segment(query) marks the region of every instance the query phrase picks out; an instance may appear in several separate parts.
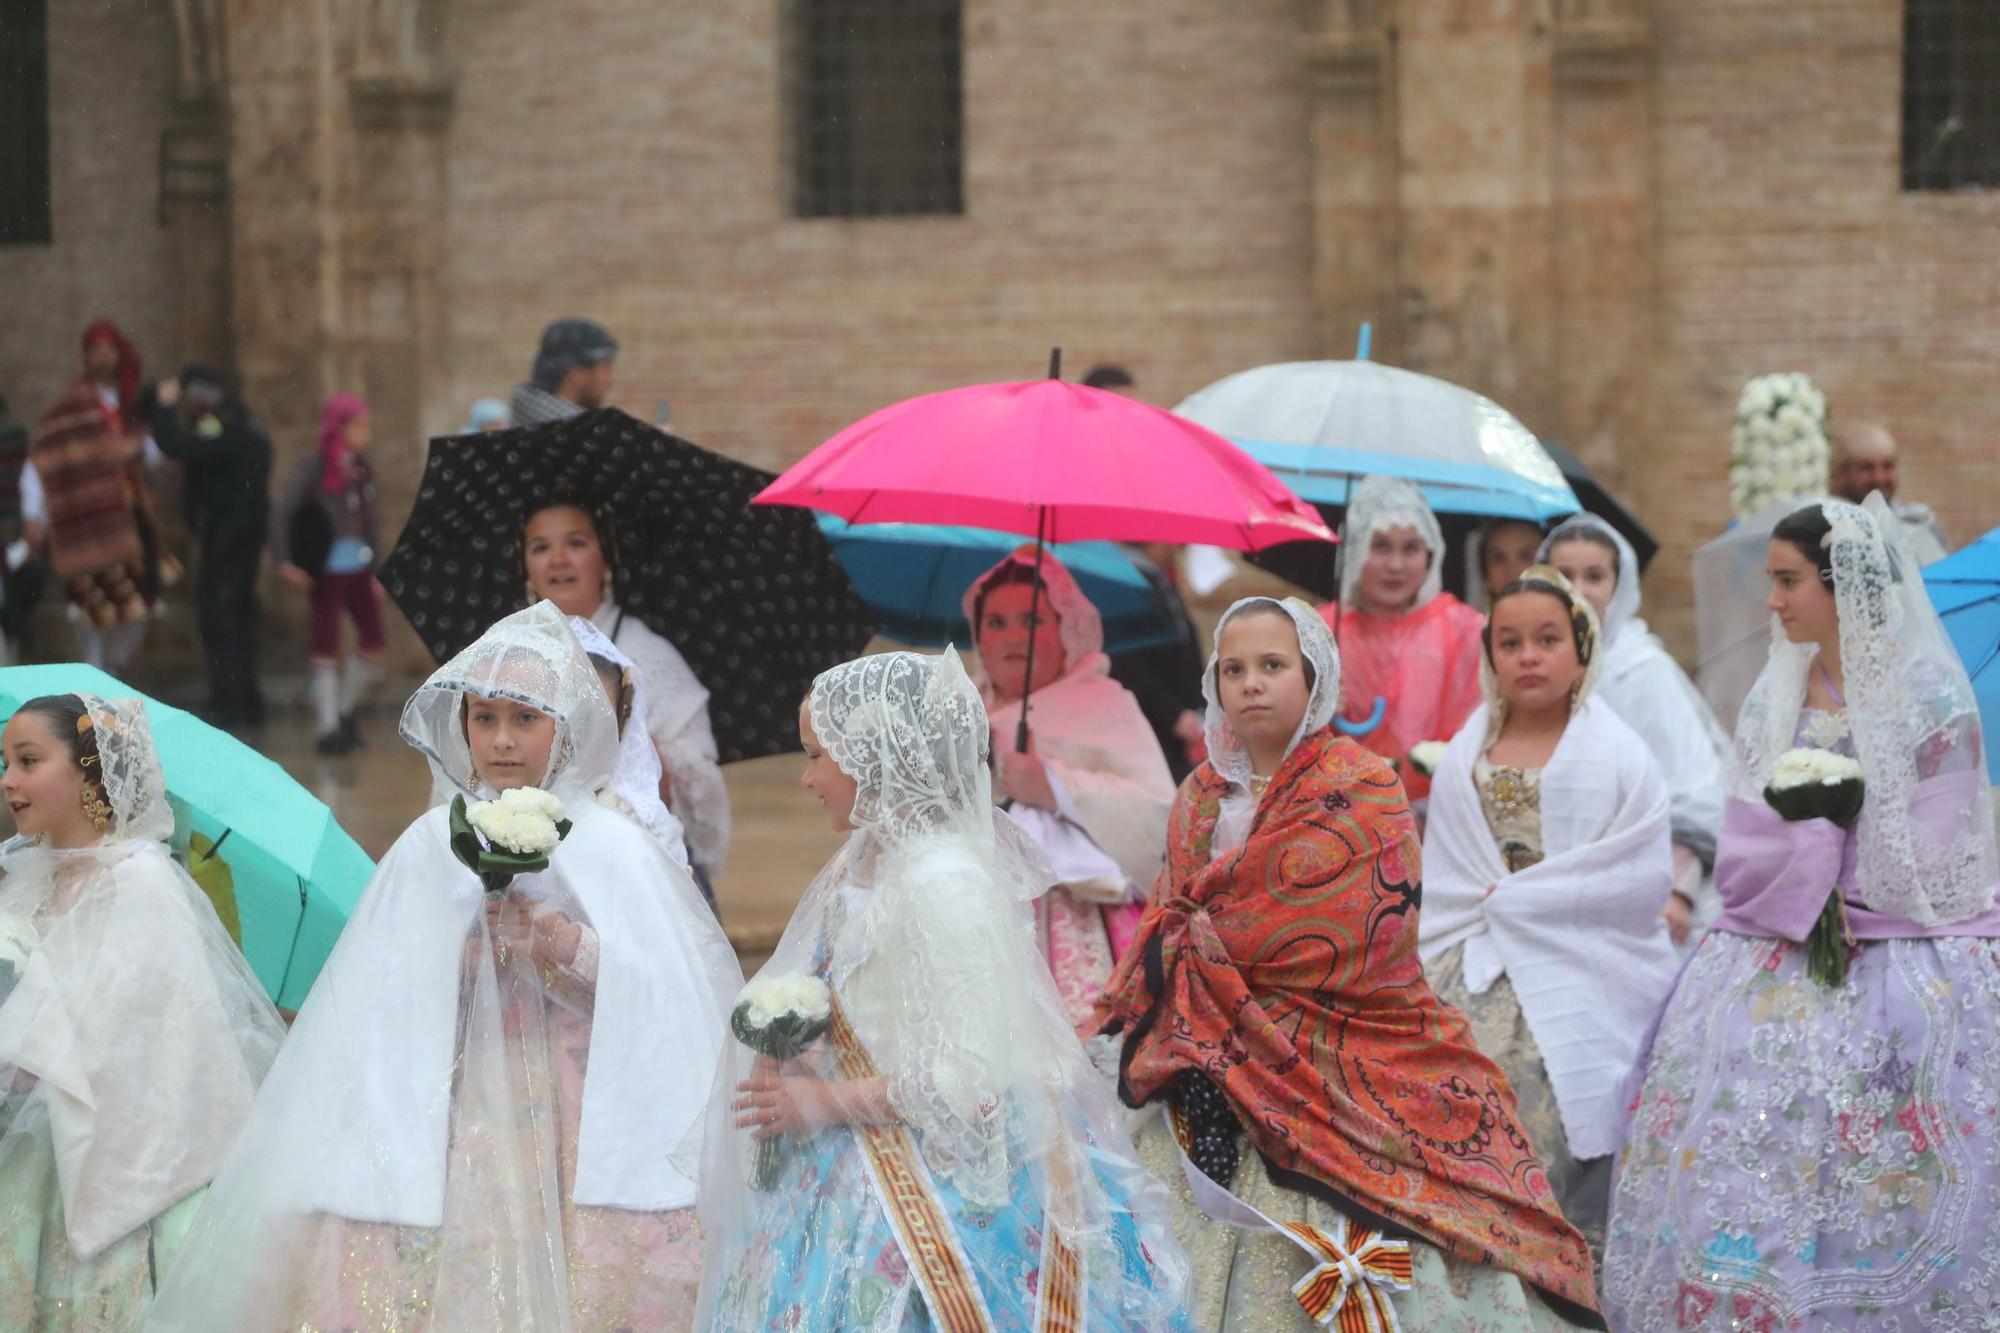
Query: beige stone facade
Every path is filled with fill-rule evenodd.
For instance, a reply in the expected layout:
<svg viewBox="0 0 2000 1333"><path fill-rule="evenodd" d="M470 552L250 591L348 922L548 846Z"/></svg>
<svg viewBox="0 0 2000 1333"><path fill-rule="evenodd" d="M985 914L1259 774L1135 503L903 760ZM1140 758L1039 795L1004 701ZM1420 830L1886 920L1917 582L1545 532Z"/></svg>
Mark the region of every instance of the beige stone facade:
<svg viewBox="0 0 2000 1333"><path fill-rule="evenodd" d="M2000 192L1906 195L1898 177L1902 7L1896 0L1180 0L1085 7L1048 0L971 0L964 6L965 214L882 220L795 220L788 209L783 0L67 0L50 6L57 193L54 247L0 249L0 380L25 412L47 399L73 363L75 331L97 312L124 319L155 366L198 352L230 359L287 452L307 448L321 395L353 388L376 404L392 528L412 497L426 435L457 427L469 402L519 381L545 319L586 313L621 339L618 401L712 446L775 468L874 406L933 387L1038 374L1053 343L1072 366L1117 359L1164 405L1228 372L1271 360L1350 355L1357 323L1374 321L1378 356L1488 391L1620 486L1667 543L1650 588L1657 620L1686 645L1686 553L1725 518L1728 427L1742 381L1775 368L1813 373L1840 415L1882 417L1905 441L1905 493L1934 503L1959 539L1996 521L2000 416Z"/></svg>

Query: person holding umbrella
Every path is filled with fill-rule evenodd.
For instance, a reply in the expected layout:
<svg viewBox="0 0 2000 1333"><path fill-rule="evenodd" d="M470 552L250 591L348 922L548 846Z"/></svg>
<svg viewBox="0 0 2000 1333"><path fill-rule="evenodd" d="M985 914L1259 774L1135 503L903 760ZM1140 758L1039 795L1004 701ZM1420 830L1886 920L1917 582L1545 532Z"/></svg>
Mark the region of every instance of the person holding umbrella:
<svg viewBox="0 0 2000 1333"><path fill-rule="evenodd" d="M1033 544L1018 549L975 581L965 594L966 617L974 630L980 691L993 725L1001 796L1050 861L1059 883L1037 901L1038 926L1049 967L1073 1022L1083 1022L1129 940L1160 869L1174 788L1160 744L1133 694L1111 677L1099 615L1064 565L1045 552L1039 562ZM1025 713L1030 741L1024 750L1015 743Z"/></svg>
<svg viewBox="0 0 2000 1333"><path fill-rule="evenodd" d="M62 693L31 698L16 708L0 736L7 769L0 785L20 834L0 849L0 1258L0 1323L12 1329L136 1330L166 1267L175 1259L285 1034L282 1021L205 894L168 853L175 820L141 701Z"/></svg>
<svg viewBox="0 0 2000 1333"><path fill-rule="evenodd" d="M522 572L530 602L547 598L568 614L591 620L631 661L646 705L643 725L658 751L663 772L660 796L685 829L687 850L705 893L712 897L709 879L722 873L730 839L729 793L718 763L719 751L709 716L709 694L676 647L621 607L616 599L620 552L610 511L579 488L560 486L530 502L521 527Z"/></svg>
<svg viewBox="0 0 2000 1333"><path fill-rule="evenodd" d="M1438 520L1413 482L1380 475L1365 478L1355 487L1344 525L1340 601L1320 609L1322 618L1336 633L1345 669L1339 728L1400 767L1411 798L1420 802L1429 793L1429 778L1407 760L1413 745L1452 738L1480 701L1481 615L1440 587L1445 545Z"/></svg>

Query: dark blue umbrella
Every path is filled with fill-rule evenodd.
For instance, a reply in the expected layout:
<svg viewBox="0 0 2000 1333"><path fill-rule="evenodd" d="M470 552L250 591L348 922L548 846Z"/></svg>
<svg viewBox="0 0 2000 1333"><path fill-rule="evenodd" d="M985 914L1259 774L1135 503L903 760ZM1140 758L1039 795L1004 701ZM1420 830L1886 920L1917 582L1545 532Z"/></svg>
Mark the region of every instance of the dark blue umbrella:
<svg viewBox="0 0 2000 1333"><path fill-rule="evenodd" d="M962 609L962 596L976 579L1024 543L1019 535L967 527L894 523L851 524L824 512L815 517L882 636L916 647L974 646ZM1126 553L1113 543L1092 541L1052 545L1049 551L1067 567L1103 619L1107 653L1117 654L1173 642L1176 633L1171 613L1160 606L1147 580Z"/></svg>
<svg viewBox="0 0 2000 1333"><path fill-rule="evenodd" d="M2000 746L1994 742L2000 731L2000 527L1990 531L1957 552L1922 569L1923 578L1932 601L1969 674L1982 718L1989 779L2000 783Z"/></svg>

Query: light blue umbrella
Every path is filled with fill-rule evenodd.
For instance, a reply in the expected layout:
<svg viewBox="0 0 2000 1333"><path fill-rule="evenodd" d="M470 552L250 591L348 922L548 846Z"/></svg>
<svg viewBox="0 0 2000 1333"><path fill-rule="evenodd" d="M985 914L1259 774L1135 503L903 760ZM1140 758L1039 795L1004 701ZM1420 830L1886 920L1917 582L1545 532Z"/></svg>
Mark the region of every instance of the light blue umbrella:
<svg viewBox="0 0 2000 1333"><path fill-rule="evenodd" d="M1922 574L1929 596L1969 674L1981 715L1990 781L2000 782L2000 666L2000 528L1995 528L1955 553L1923 568Z"/></svg>
<svg viewBox="0 0 2000 1333"><path fill-rule="evenodd" d="M81 663L0 668L0 722L28 699L51 694L79 693L142 699L159 753L177 821L177 845L199 833L204 845L191 859L210 849L227 863L233 882L242 951L275 1003L286 1009L298 1009L373 872L373 861L335 821L327 807L275 763L233 736L180 709L153 700L98 669Z"/></svg>
<svg viewBox="0 0 2000 1333"><path fill-rule="evenodd" d="M1019 535L966 527L896 523L850 524L834 515L822 513L816 516L838 559L884 636L916 647L973 646L971 632L962 613L962 597L973 581L1024 543ZM1104 621L1106 651L1115 654L1171 642L1176 636L1175 622L1131 557L1113 543L1092 541L1051 545L1050 552L1067 567Z"/></svg>
<svg viewBox="0 0 2000 1333"><path fill-rule="evenodd" d="M1278 363L1233 374L1185 398L1174 411L1237 442L1303 499L1318 505L1345 506L1354 483L1367 475L1390 475L1415 482L1435 511L1544 522L1582 508L1559 466L1531 431L1492 400L1444 380L1364 360Z"/></svg>

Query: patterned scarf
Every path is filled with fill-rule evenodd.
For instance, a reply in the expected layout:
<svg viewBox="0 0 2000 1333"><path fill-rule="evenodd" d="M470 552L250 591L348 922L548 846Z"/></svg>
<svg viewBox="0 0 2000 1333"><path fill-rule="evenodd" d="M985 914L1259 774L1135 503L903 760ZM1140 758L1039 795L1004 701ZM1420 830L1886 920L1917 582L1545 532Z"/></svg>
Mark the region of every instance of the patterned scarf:
<svg viewBox="0 0 2000 1333"><path fill-rule="evenodd" d="M1501 1072L1473 1045L1464 1017L1434 997L1418 960L1419 844L1402 787L1381 759L1326 729L1300 740L1272 780L1246 844L1210 863L1209 849L1225 785L1208 763L1195 770L1177 799L1169 835L1167 877L1098 1007L1104 1031L1124 1033L1120 1093L1134 1107L1172 1094L1185 1070L1198 1070L1223 1090L1277 1183L1322 1197L1390 1235L1414 1235L1461 1259L1514 1272L1572 1321L1601 1328L1587 1244L1560 1214Z"/></svg>

